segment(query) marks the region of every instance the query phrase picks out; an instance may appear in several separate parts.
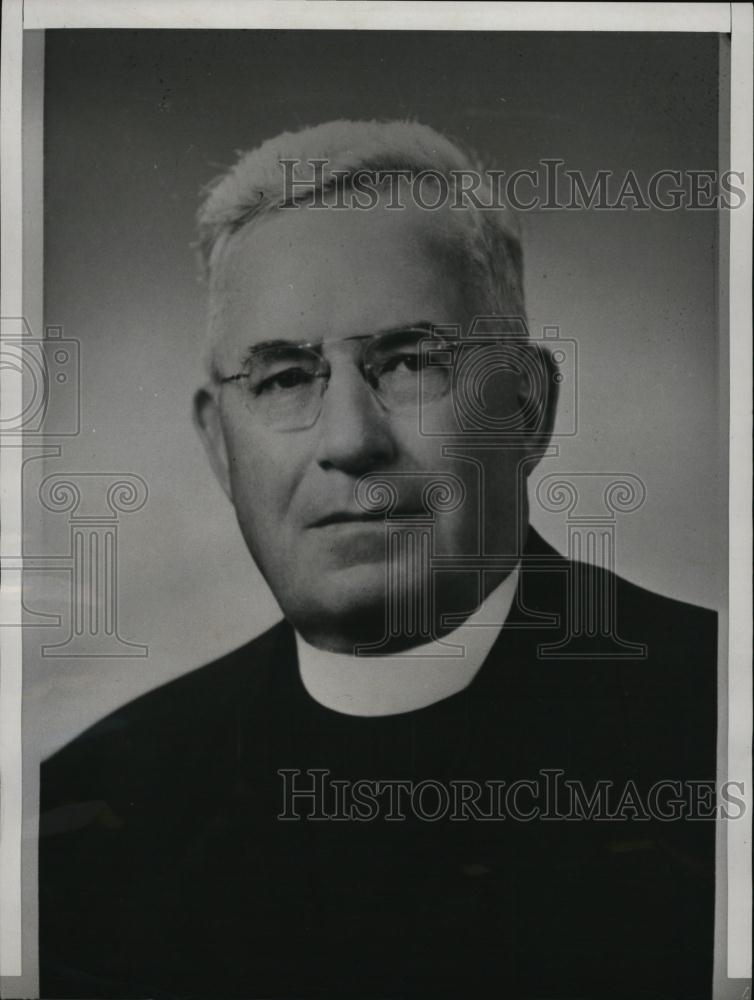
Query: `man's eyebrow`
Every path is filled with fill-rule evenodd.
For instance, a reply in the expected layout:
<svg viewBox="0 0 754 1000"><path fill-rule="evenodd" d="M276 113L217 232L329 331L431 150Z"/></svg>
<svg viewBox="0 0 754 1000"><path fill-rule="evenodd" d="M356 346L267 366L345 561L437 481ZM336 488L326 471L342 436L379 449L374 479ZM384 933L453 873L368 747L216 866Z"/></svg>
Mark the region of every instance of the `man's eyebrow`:
<svg viewBox="0 0 754 1000"><path fill-rule="evenodd" d="M298 341L279 338L261 341L249 346L244 353L244 360L249 360L262 351L272 348L294 348L304 346L307 342L302 340Z"/></svg>
<svg viewBox="0 0 754 1000"><path fill-rule="evenodd" d="M414 322L403 323L387 328L379 329L369 336L387 335L407 331L422 331L431 334L436 326L441 325L427 320L422 320ZM344 338L348 340L353 338Z"/></svg>
<svg viewBox="0 0 754 1000"><path fill-rule="evenodd" d="M269 349L294 349L308 346L317 348L322 346L325 341L296 340L281 338L274 338L254 343L245 350L242 359L242 365L248 365L260 353ZM438 324L425 320L414 322L404 323L374 331L369 334L355 334L341 339L345 341L357 339L365 339L377 336L386 335L408 331L419 331L431 334Z"/></svg>

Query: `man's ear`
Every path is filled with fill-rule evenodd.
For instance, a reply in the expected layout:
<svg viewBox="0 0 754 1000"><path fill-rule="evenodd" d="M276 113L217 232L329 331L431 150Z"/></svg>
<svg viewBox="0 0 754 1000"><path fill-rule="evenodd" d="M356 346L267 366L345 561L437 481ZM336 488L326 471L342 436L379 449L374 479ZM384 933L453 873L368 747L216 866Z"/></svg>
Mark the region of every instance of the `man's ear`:
<svg viewBox="0 0 754 1000"><path fill-rule="evenodd" d="M519 395L519 403L526 432L526 441L524 448L529 460L527 464L527 474L533 470L546 451L553 432L558 402L560 377L559 370L548 348L532 341L527 344L531 352L522 377Z"/></svg>
<svg viewBox="0 0 754 1000"><path fill-rule="evenodd" d="M219 406L215 395L204 386L195 393L193 401L193 421L201 439L213 470L220 485L228 498L232 503L228 454Z"/></svg>

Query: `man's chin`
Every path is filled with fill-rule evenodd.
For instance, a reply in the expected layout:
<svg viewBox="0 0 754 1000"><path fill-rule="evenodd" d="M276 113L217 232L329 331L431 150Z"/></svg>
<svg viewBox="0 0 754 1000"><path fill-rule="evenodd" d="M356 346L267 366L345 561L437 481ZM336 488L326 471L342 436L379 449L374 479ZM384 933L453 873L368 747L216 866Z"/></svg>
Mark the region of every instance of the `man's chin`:
<svg viewBox="0 0 754 1000"><path fill-rule="evenodd" d="M303 600L319 609L318 613L335 620L341 618L348 619L363 614L370 617L377 614L384 618L388 591L386 567L384 561L365 561L348 565L323 568L306 581L307 591Z"/></svg>
<svg viewBox="0 0 754 1000"><path fill-rule="evenodd" d="M390 635L387 575L384 561L359 563L343 567L327 569L312 579L302 600L296 607L284 608L286 616L306 640L317 647L339 652L354 653L357 646L379 644Z"/></svg>

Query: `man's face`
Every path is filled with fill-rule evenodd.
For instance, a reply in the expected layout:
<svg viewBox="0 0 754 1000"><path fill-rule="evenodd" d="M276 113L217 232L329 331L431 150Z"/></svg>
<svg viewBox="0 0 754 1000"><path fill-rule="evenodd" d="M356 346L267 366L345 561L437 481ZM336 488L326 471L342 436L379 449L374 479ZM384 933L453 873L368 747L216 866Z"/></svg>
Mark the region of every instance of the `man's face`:
<svg viewBox="0 0 754 1000"><path fill-rule="evenodd" d="M515 553L517 534L517 467L522 455L515 450L469 451L467 458L443 456L443 432L458 433L451 394L428 404L433 435L420 434L418 407L391 410L375 393L358 367L362 342L351 338L421 324L458 325L465 331L472 320L457 283L436 249L453 221L448 210L427 213L414 206L397 212L380 207L371 211L301 209L276 213L233 236L216 277L214 318L219 334L215 363L222 377L244 372L251 347L273 340L320 344L332 372L315 422L301 429L281 429L255 417L245 378L197 395L197 419L220 479L234 505L245 542L287 617L311 641L331 649L350 650L354 640L382 634L387 589L384 519L367 518L355 497L355 485L364 474L381 473L396 484L399 509L411 517L423 511L421 492L432 473L452 473L465 484L466 498L455 510L434 515L434 555L448 556L479 553L482 532L486 553ZM450 573L436 592L453 595L450 610L468 612L480 600L473 573ZM502 410L516 409L521 378L501 372L493 389ZM429 586L423 570L405 587Z"/></svg>

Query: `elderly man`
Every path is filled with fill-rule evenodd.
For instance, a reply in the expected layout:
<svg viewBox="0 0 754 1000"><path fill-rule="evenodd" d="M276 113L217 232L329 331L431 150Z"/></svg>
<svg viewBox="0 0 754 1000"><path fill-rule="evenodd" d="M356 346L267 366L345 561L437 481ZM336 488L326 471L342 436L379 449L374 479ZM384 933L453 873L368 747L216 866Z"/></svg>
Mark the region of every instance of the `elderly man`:
<svg viewBox="0 0 754 1000"><path fill-rule="evenodd" d="M40 939L43 997L301 997L305 996L706 997L711 984L714 828L685 797L685 782L715 780L715 617L560 557L530 528L526 483L551 434L558 375L547 354L526 337L520 244L505 214L453 195L453 183L477 166L447 138L417 124L337 122L278 137L246 156L210 190L199 219L210 292L208 382L195 395L195 419L217 478L232 504L247 547L279 603L285 619L248 645L125 706L74 741L43 766L40 872ZM586 629L576 653L568 643L576 599L586 592L609 627Z"/></svg>

